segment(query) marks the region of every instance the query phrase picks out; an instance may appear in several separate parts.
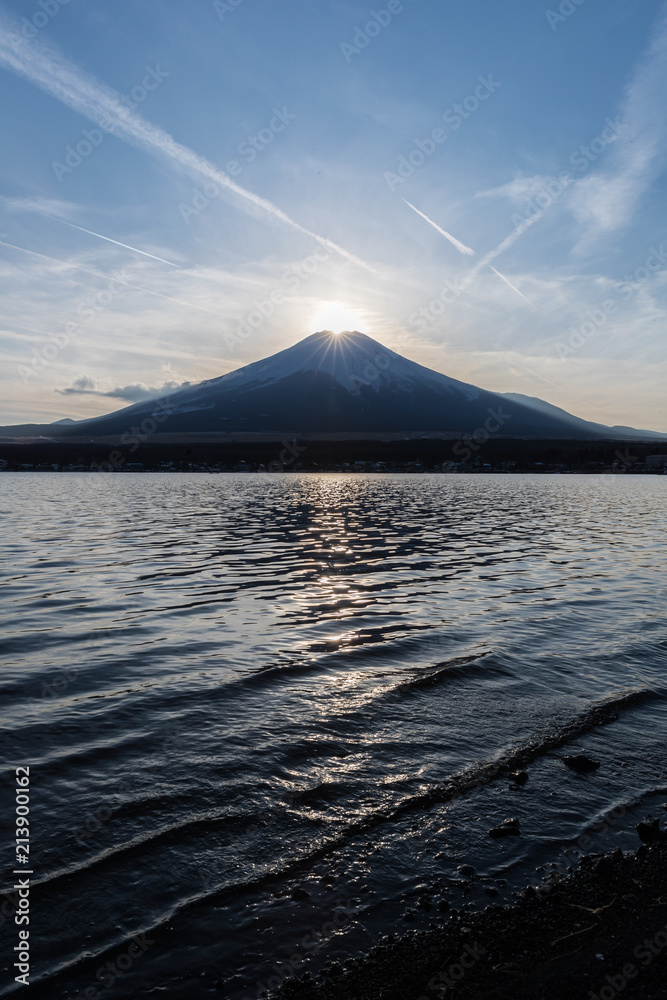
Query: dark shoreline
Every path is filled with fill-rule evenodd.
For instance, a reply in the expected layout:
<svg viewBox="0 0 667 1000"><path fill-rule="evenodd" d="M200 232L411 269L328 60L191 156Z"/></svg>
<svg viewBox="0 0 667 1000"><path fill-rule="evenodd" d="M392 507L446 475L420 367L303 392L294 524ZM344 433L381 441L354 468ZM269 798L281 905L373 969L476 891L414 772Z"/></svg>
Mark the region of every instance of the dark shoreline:
<svg viewBox="0 0 667 1000"><path fill-rule="evenodd" d="M392 440L319 440L313 436L267 441L204 441L200 439L161 441L159 435L147 436L141 441L135 438L124 444L121 438L95 441L49 440L0 441L0 468L11 471L183 472L275 472L440 474L461 473L547 474L552 473L659 474L667 470L667 445L666 441L554 439L490 439L482 445L473 444L462 450L460 441L411 436Z"/></svg>
<svg viewBox="0 0 667 1000"><path fill-rule="evenodd" d="M635 854L623 854L619 849L608 855L583 857L577 871L565 878L556 872L542 887L523 889L512 906L489 905L482 913L463 909L440 917L441 925L433 930L389 937L364 957L349 963L345 970L334 964L316 979L289 979L274 996L282 1000L461 1000L611 1000L615 997L663 1000L667 997L667 843L655 846L642 845Z"/></svg>

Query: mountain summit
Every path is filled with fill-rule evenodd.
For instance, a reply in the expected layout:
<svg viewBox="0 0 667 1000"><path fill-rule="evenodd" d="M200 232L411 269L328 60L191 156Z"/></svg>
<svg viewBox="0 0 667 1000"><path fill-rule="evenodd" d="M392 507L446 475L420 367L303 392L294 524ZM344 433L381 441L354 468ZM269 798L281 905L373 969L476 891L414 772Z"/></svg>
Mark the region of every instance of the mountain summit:
<svg viewBox="0 0 667 1000"><path fill-rule="evenodd" d="M120 435L154 417L158 407L160 415L156 431L159 435L217 433L232 434L347 435L394 433L447 436L485 433L489 436L532 438L600 438L618 436L619 430L588 422L532 397L493 393L436 372L407 359L360 332L335 334L325 331L310 336L286 350L222 376L179 390L159 401L150 399L110 414L57 429L57 437ZM626 428L629 437L643 434Z"/></svg>

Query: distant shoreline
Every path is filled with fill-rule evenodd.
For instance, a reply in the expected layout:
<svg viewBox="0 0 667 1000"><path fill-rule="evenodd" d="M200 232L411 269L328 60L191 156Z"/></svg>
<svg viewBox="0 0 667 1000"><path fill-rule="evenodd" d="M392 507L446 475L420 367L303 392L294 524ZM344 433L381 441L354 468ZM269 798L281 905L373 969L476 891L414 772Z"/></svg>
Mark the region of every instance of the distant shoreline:
<svg viewBox="0 0 667 1000"><path fill-rule="evenodd" d="M265 472L431 474L661 474L667 467L667 442L615 440L490 438L480 443L468 438L453 440L414 437L397 440L317 440L304 436L277 440L221 442L192 440L162 442L158 436L145 435L141 441L135 437L124 441L76 440L0 442L0 469L7 471L41 471L166 472L261 473Z"/></svg>
<svg viewBox="0 0 667 1000"><path fill-rule="evenodd" d="M600 470L572 469L564 470L531 468L508 470L485 468L478 469L474 468L451 470L430 470L398 469L384 470L362 469L310 469L296 468L280 470L254 469L226 469L222 470L205 468L179 469L165 469L153 468L125 469L110 470L111 474L134 475L150 474L167 475L263 475L274 476L288 474L292 476L299 475L342 475L349 476L372 475L450 476L465 475L487 475L510 476L526 475L547 476L566 475L625 476L654 476L667 475L667 471L656 469L618 469ZM107 469L75 468L52 469L34 468L0 469L0 473L34 473L57 474L77 473L108 474Z"/></svg>

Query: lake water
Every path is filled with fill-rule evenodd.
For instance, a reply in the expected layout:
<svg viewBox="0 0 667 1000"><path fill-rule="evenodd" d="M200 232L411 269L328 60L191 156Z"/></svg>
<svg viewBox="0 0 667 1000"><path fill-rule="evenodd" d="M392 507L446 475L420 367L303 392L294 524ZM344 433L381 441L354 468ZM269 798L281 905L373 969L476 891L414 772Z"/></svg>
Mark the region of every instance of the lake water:
<svg viewBox="0 0 667 1000"><path fill-rule="evenodd" d="M11 841L15 766L30 766L32 997L255 997L293 971L313 970L366 950L381 937L445 919L440 909L511 901L511 891L571 863L580 837L593 852L638 846L634 823L667 799L666 703L667 595L665 548L666 476L165 475L11 474L0 474L3 525L2 816L4 842ZM13 908L4 907L2 996L13 991ZM576 775L560 758L583 752L602 762L593 776ZM498 767L516 751L530 778L519 788ZM521 835L495 840L487 832L510 816L520 819ZM610 701L618 717L603 725L590 709ZM5 853L3 887L11 891L13 852ZM466 863L477 869L472 881L457 869Z"/></svg>

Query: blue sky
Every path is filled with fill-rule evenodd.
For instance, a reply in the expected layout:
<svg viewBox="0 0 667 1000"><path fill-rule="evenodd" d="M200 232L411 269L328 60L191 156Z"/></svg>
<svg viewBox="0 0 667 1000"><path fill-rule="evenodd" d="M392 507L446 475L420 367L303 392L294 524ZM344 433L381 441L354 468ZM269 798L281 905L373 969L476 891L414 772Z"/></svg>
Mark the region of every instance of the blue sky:
<svg viewBox="0 0 667 1000"><path fill-rule="evenodd" d="M666 185L667 6L660 0L517 0L509 6L493 0L381 0L372 7L344 0L218 0L185 5L172 0L40 0L0 4L0 120L4 144L0 171L1 423L92 416L175 386L217 376L289 346L323 326L356 327L419 363L485 388L537 395L588 419L667 431L665 398L667 277Z"/></svg>

